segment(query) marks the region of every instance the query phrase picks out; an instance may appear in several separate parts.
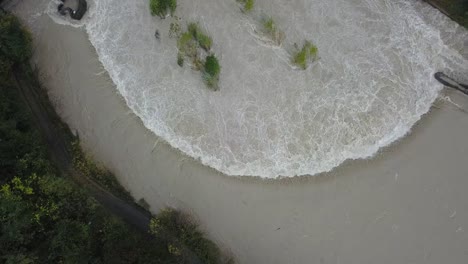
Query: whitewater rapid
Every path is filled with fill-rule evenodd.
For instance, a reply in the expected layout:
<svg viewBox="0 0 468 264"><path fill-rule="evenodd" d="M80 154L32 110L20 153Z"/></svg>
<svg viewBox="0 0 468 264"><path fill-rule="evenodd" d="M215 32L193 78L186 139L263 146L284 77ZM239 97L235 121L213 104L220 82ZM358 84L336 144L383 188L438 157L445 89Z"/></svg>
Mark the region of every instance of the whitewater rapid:
<svg viewBox="0 0 468 264"><path fill-rule="evenodd" d="M427 112L442 88L431 76L438 70L468 72L468 62L462 55L466 48L467 33L436 10L419 1L391 0L296 0L292 1L272 0L257 0L253 15L244 15L235 0L179 0L176 15L182 18L182 27L186 22L196 21L213 39L213 49L221 61L220 91L214 92L206 88L198 72L177 66L177 41L168 37L170 19L162 20L149 14L148 0L127 1L107 0L89 1L90 10L82 22L66 21L56 13L56 0L49 3L47 13L58 23L85 27L101 61L127 104L151 131L177 149L209 166L229 175L259 176L269 178L316 174L329 171L346 160L371 157L382 147L388 145L408 133L413 125ZM294 69L289 62L288 52L294 43L302 43L307 38L318 46L320 59L305 71ZM256 18L264 15L272 16L287 36L282 46L269 45L255 36ZM161 31L161 40L154 39L155 30Z"/></svg>

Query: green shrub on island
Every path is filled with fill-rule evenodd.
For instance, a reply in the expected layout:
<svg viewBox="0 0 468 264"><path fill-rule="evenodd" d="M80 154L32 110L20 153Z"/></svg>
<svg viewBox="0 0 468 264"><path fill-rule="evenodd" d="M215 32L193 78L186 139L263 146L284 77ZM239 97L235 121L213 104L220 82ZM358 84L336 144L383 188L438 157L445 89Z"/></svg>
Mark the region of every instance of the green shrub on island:
<svg viewBox="0 0 468 264"><path fill-rule="evenodd" d="M264 18L263 23L264 30L268 33L272 33L276 31L276 24L273 19L272 17L266 17L268 18Z"/></svg>
<svg viewBox="0 0 468 264"><path fill-rule="evenodd" d="M211 37L208 36L203 34L199 34L197 37L198 42L201 48L202 48L206 51L208 51L210 50L212 45L212 41Z"/></svg>
<svg viewBox="0 0 468 264"><path fill-rule="evenodd" d="M204 66L204 79L208 87L212 88L215 90L219 89L218 88L218 84L219 76L221 68L219 64L218 59L214 56L216 55L208 55L206 59Z"/></svg>
<svg viewBox="0 0 468 264"><path fill-rule="evenodd" d="M177 5L177 1L175 0L150 0L150 9L151 13L153 16L157 15L162 18L166 17L167 15L168 14L173 15L176 9Z"/></svg>
<svg viewBox="0 0 468 264"><path fill-rule="evenodd" d="M198 43L191 33L187 31L182 34L179 39L177 44L179 50L177 60L178 65L182 67L185 61L184 56L190 59L192 63L192 68L198 71L202 69L203 65L202 61L199 57L199 48L200 48Z"/></svg>
<svg viewBox="0 0 468 264"><path fill-rule="evenodd" d="M284 39L285 38L285 34L280 30L278 28L275 21L274 21L272 17L266 17L262 19L262 22L263 32L268 36L278 45L280 45Z"/></svg>
<svg viewBox="0 0 468 264"><path fill-rule="evenodd" d="M188 32L183 32L185 33L182 33L178 40L177 45L178 48L180 53L186 56L191 57L196 56L197 54L197 48L198 44L193 35Z"/></svg>
<svg viewBox="0 0 468 264"><path fill-rule="evenodd" d="M203 48L205 51L209 51L210 50L212 45L212 38L202 32L196 23L190 23L188 26L188 31L198 43L202 49Z"/></svg>
<svg viewBox="0 0 468 264"><path fill-rule="evenodd" d="M297 51L293 56L292 59L292 63L298 66L302 69L305 70L310 62L315 60L317 57L318 50L316 46L309 41L305 41L305 42L301 50Z"/></svg>
<svg viewBox="0 0 468 264"><path fill-rule="evenodd" d="M192 22L187 25L187 31L196 39L199 29L197 23Z"/></svg>
<svg viewBox="0 0 468 264"><path fill-rule="evenodd" d="M203 70L203 77L208 87L213 88L213 90L218 90L218 82L220 70L220 66L217 58L212 54L210 52L212 44L212 38L202 32L197 23L189 23L187 26L187 31L182 33L179 38L177 44L179 51L177 58L177 64L182 68L186 57L190 59L192 69L199 71ZM205 60L202 59L206 56Z"/></svg>
<svg viewBox="0 0 468 264"><path fill-rule="evenodd" d="M248 12L252 10L254 6L255 2L254 0L237 0L237 2L241 3L243 6L242 11L244 12Z"/></svg>

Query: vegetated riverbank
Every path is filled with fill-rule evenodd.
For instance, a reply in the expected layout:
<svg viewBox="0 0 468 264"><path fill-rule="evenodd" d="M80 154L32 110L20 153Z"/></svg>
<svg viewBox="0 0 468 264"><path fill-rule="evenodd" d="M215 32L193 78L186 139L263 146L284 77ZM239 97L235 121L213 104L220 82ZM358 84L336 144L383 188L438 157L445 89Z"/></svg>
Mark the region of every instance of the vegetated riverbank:
<svg viewBox="0 0 468 264"><path fill-rule="evenodd" d="M13 15L1 11L0 16L0 85L0 170L2 174L0 196L0 244L0 259L8 263L56 262L83 263L223 263L219 250L214 243L204 238L190 218L184 214L170 209L165 210L150 221L152 215L131 203L132 197L118 183L108 171L96 165L82 153L67 126L62 123L51 106L46 94L37 80L37 76L28 63L31 53L31 38ZM104 186L126 200L126 202L106 191Z"/></svg>
<svg viewBox="0 0 468 264"><path fill-rule="evenodd" d="M461 25L468 29L468 1L464 0L424 0L442 12Z"/></svg>

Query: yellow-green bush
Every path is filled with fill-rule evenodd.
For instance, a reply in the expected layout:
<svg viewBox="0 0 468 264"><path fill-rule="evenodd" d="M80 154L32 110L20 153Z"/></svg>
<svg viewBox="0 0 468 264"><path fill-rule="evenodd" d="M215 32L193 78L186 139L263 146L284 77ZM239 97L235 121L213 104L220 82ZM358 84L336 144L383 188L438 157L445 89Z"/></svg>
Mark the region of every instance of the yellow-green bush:
<svg viewBox="0 0 468 264"><path fill-rule="evenodd" d="M293 53L292 62L292 63L296 65L305 70L310 62L315 60L317 57L318 50L316 46L309 41L305 41L305 42L301 50L297 51L294 55Z"/></svg>

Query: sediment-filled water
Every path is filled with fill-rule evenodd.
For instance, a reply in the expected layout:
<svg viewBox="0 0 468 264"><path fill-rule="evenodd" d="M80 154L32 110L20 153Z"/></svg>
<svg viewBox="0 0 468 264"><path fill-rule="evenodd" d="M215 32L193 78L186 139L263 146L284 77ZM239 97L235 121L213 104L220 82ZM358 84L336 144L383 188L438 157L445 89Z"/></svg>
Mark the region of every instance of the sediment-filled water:
<svg viewBox="0 0 468 264"><path fill-rule="evenodd" d="M468 62L462 55L466 50L467 33L436 10L419 1L389 0L295 0L291 1L271 0L257 0L254 12L248 15L240 12L238 3L234 0L178 0L177 16L181 18L182 27L189 22L196 22L214 39L213 51L219 56L221 65L220 90L215 93L206 87L199 72L177 66L176 40L168 37L169 26L174 20L170 18L164 20L150 15L147 0L126 1L110 0L89 1L90 11L82 22L71 22L56 14L56 0L48 2L47 12L55 22L77 26L84 26L100 60L128 105L148 128L175 148L228 175L248 175L272 178L279 176L312 175L331 170L346 160L371 157L382 147L391 143L408 133L412 126L427 112L443 87L431 76L440 70L468 73ZM319 60L305 70L299 70L291 65L289 55L295 43L301 45L306 38L316 44L319 51ZM259 33L259 19L263 16L272 16L286 37L280 46L265 40ZM155 29L161 33L160 41L154 37Z"/></svg>

